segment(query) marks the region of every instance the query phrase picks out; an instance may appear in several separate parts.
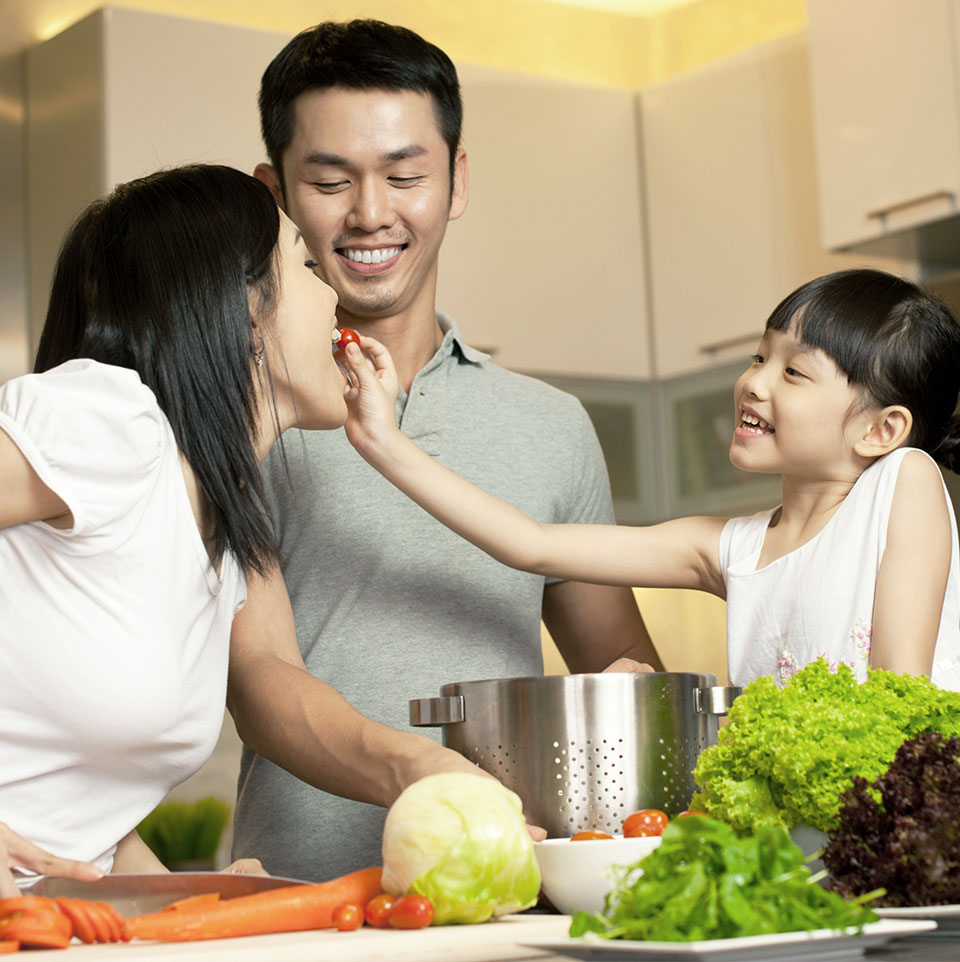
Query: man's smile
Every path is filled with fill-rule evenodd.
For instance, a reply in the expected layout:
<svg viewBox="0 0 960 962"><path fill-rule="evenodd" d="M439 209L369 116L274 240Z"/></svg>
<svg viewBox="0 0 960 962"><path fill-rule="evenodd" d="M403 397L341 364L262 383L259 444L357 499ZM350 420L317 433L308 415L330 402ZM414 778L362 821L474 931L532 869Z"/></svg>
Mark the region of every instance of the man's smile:
<svg viewBox="0 0 960 962"><path fill-rule="evenodd" d="M404 245L379 248L353 248L345 247L336 249L337 253L354 263L371 264L381 264L392 260L398 256L405 247Z"/></svg>

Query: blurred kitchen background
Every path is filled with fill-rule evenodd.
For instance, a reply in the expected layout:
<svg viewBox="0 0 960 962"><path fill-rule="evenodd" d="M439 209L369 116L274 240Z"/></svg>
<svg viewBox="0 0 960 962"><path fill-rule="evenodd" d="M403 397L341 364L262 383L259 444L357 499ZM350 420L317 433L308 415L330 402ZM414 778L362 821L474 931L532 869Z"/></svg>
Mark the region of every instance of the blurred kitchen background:
<svg viewBox="0 0 960 962"><path fill-rule="evenodd" d="M732 388L772 308L790 290L821 272L861 265L884 267L921 281L957 308L960 300L960 0L357 0L350 2L148 0L105 6L85 0L0 0L0 382L28 370L44 314L51 269L61 237L78 210L116 184L164 166L191 161L225 162L249 171L263 158L255 102L265 65L295 32L320 20L371 16L411 27L449 52L461 71L471 188L468 213L450 226L441 259L439 306L456 317L468 339L508 367L543 378L580 396L594 421L607 457L619 522L648 523L688 513L743 514L777 503L777 483L733 471L726 454L733 427ZM724 603L698 592L637 590L642 609L669 670L710 671L725 680ZM231 801L237 738L227 723L220 750L205 770L177 791L194 798L212 786ZM566 670L546 634L543 645L548 674Z"/></svg>

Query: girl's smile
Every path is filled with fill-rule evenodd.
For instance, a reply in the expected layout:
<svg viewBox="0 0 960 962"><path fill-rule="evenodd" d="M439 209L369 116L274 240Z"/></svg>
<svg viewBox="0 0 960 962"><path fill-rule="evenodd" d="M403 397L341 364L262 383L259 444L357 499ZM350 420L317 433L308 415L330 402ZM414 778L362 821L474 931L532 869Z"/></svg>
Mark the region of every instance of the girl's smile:
<svg viewBox="0 0 960 962"><path fill-rule="evenodd" d="M854 415L862 405L859 390L849 383L845 374L826 353L803 342L798 336L795 321L786 331L766 329L750 366L738 381L735 390L737 422L730 450L731 463L742 470L807 477L811 476L846 477L855 460L852 449L858 419Z"/></svg>

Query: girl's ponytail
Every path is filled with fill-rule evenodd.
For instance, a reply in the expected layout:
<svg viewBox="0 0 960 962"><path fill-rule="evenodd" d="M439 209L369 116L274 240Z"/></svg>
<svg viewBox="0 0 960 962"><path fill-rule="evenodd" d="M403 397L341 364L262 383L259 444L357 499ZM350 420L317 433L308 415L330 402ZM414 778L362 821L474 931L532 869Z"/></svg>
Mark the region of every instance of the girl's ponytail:
<svg viewBox="0 0 960 962"><path fill-rule="evenodd" d="M934 449L929 452L934 459L941 465L952 472L960 474L960 412L953 414L945 429L942 440Z"/></svg>

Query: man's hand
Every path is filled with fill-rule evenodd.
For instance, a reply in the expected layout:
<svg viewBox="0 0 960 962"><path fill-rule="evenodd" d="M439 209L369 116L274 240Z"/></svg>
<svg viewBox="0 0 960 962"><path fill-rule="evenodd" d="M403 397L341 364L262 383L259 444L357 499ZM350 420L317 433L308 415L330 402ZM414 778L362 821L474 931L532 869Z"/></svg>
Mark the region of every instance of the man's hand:
<svg viewBox="0 0 960 962"><path fill-rule="evenodd" d="M604 673L624 672L629 673L653 673L658 670L646 663L642 663L627 657L622 657L617 659L605 668L603 670Z"/></svg>
<svg viewBox="0 0 960 962"><path fill-rule="evenodd" d="M259 859L253 858L243 858L235 861L221 870L221 874L230 874L264 876L269 877L269 873L264 869Z"/></svg>

